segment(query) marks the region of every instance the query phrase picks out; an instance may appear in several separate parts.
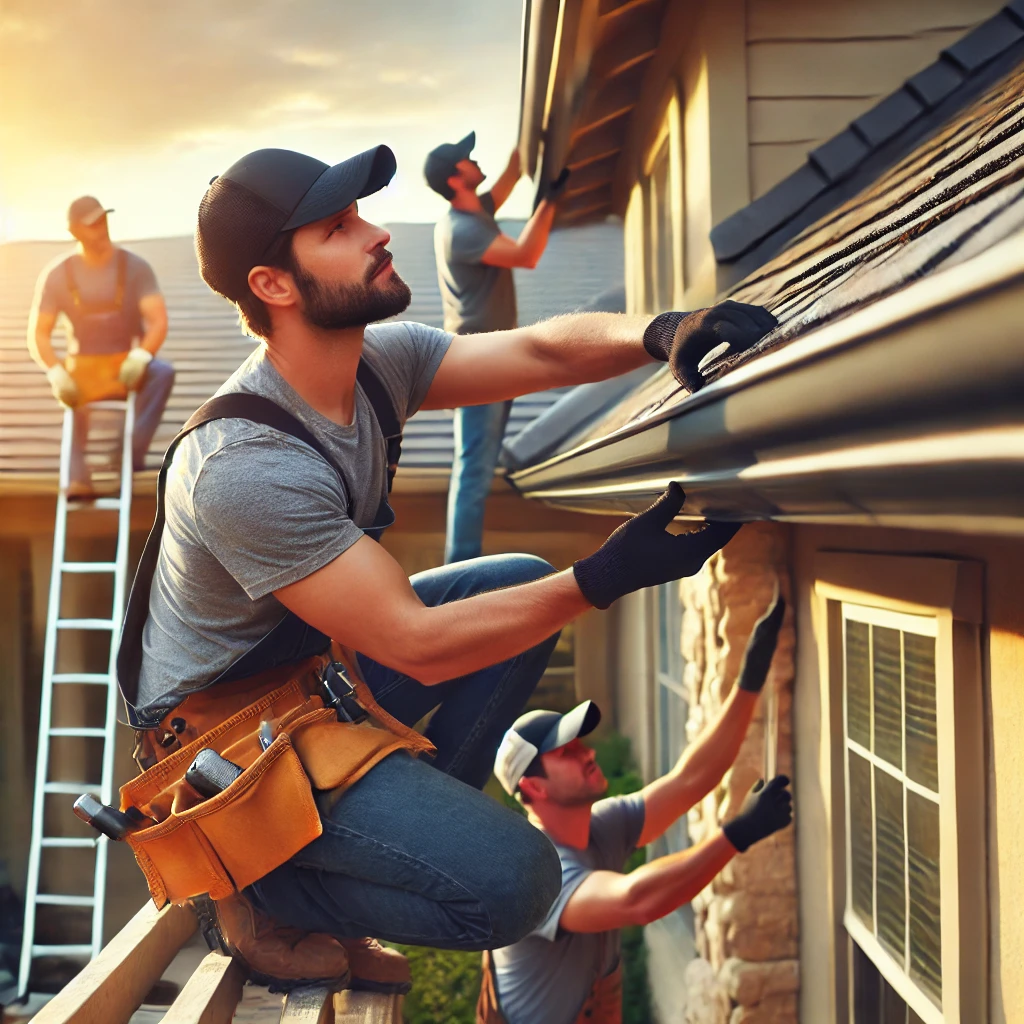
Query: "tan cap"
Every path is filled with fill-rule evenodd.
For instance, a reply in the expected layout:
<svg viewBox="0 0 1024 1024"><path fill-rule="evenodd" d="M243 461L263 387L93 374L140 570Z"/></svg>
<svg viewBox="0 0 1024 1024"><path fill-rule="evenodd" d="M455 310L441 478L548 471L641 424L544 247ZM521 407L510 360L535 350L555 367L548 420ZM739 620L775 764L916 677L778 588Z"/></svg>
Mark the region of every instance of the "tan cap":
<svg viewBox="0 0 1024 1024"><path fill-rule="evenodd" d="M104 208L97 198L90 196L84 196L75 200L70 204L67 214L68 225L73 226L79 224L90 226L94 224L109 213L113 212L113 209Z"/></svg>

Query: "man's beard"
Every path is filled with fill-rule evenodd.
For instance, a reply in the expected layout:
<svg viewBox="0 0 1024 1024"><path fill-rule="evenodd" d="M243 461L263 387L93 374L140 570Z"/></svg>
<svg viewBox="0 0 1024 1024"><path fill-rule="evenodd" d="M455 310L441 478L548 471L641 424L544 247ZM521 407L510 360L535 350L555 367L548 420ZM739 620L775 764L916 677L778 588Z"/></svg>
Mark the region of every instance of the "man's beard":
<svg viewBox="0 0 1024 1024"><path fill-rule="evenodd" d="M411 290L393 269L386 282L378 285L373 276L392 255L382 247L377 259L362 282L355 284L327 284L307 273L304 268L296 263L292 272L302 300L302 313L305 320L311 326L327 330L338 330L373 323L401 313L407 308L411 300Z"/></svg>

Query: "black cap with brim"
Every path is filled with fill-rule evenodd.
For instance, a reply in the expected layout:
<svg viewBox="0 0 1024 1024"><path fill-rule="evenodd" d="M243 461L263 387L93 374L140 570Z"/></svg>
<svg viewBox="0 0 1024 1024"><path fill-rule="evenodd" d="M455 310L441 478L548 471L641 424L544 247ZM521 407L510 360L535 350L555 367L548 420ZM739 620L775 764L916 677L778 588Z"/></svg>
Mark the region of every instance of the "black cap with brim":
<svg viewBox="0 0 1024 1024"><path fill-rule="evenodd" d="M380 145L332 166L306 155L283 149L262 149L246 155L213 180L200 205L195 245L202 275L209 287L235 301L248 290L247 275L258 264L280 234L336 214L359 199L379 191L389 183L396 170L395 156L387 146Z"/></svg>
<svg viewBox="0 0 1024 1024"><path fill-rule="evenodd" d="M424 175L429 186L436 192L449 200L454 194L448 184L448 179L456 173L458 163L469 158L476 144L475 132L471 132L457 143L445 143L438 146L428 154L424 167Z"/></svg>

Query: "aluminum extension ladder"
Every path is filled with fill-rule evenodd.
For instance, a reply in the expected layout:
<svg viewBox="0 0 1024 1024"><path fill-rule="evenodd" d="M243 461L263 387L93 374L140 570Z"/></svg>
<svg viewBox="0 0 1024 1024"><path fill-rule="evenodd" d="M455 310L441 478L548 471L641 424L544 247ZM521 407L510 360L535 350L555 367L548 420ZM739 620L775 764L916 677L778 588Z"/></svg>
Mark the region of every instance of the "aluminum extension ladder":
<svg viewBox="0 0 1024 1024"><path fill-rule="evenodd" d="M26 889L24 927L18 982L19 998L27 993L33 961L43 957L96 957L102 946L108 845L109 839L44 835L45 799L48 795L67 795L67 814L71 816L73 799L90 792L106 804L112 803L116 719L119 703L115 672L117 647L123 616L127 576L132 483L132 440L135 411L135 394L130 392L126 401L102 401L89 404L90 410L122 411L124 416L120 468L120 489L117 497L102 497L68 504L68 489L74 425L73 410L65 409L60 455L59 485L45 639L32 827ZM65 556L68 515L86 509L117 510L118 518L115 561L67 562ZM92 896L39 893L42 852L56 848L77 849L95 857ZM110 618L60 618L62 583L65 574L113 574L113 598ZM101 779L76 782L49 780L51 740L56 737L78 737L102 740ZM66 684L91 684L107 688L104 727L53 727L53 688ZM59 634L66 630L97 630L110 633L110 654L106 673L56 672ZM91 943L42 945L35 942L37 908L43 905L92 909Z"/></svg>

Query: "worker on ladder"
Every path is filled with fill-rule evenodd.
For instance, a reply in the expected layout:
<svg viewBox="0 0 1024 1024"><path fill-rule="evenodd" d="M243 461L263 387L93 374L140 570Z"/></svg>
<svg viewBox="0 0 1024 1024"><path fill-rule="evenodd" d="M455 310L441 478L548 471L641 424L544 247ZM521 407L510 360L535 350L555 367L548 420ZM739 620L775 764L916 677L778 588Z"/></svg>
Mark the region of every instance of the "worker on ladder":
<svg viewBox="0 0 1024 1024"><path fill-rule="evenodd" d="M75 411L68 497L90 498L93 488L85 456L88 427L88 402L125 398L128 391L138 391L133 439L133 464L136 471L141 468L171 391L175 372L170 364L155 357L167 333L167 312L152 268L144 259L112 243L108 232L107 210L97 199L87 196L76 199L68 208L68 229L78 243L77 251L48 265L38 279L28 334L28 350L47 375L55 398ZM51 337L58 313L63 313L69 323L66 358L62 363L54 353Z"/></svg>

